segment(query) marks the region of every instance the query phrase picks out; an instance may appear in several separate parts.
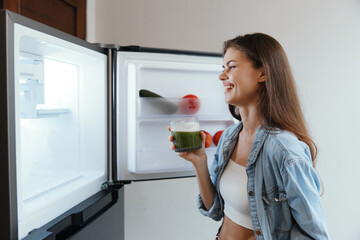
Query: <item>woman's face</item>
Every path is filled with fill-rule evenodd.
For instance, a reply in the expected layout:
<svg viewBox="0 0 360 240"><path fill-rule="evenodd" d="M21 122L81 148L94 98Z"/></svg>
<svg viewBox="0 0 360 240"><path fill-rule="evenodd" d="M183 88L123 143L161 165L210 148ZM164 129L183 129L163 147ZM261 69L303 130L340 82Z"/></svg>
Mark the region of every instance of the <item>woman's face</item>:
<svg viewBox="0 0 360 240"><path fill-rule="evenodd" d="M219 79L221 80L225 89L225 102L232 105L239 106L248 106L256 102L256 98L259 90L259 83L265 81L265 77L263 73L263 67L257 69L253 67L253 62L246 57L241 51L235 48L231 47L226 51L224 56L223 73L219 75Z"/></svg>

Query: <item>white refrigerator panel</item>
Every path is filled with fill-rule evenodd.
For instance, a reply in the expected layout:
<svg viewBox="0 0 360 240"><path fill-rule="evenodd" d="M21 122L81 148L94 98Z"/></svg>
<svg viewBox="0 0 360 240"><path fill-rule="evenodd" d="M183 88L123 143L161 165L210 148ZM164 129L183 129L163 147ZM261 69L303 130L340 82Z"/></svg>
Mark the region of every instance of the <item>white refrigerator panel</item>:
<svg viewBox="0 0 360 240"><path fill-rule="evenodd" d="M170 121L191 116L195 116L199 118L201 130L205 130L213 136L218 130L222 130L235 123L224 100L223 87L217 76L221 73L222 57L216 57L162 53L130 52L123 52L119 51L117 61L117 148L118 180L141 180L193 176L194 172L191 164L178 156L175 152L170 149L171 143L167 140L170 133L167 129ZM140 97L139 90L148 90L161 96L163 98ZM183 97L190 94L196 96L198 101L195 109L189 107L189 100ZM213 143L206 151L208 155L209 167L212 162L216 147Z"/></svg>
<svg viewBox="0 0 360 240"><path fill-rule="evenodd" d="M16 155L18 223L18 237L23 238L32 230L40 227L100 190L102 183L106 181L107 173L106 165L107 161L107 112L106 83L107 59L106 55L26 27L15 23L14 28L14 55L15 87Z"/></svg>

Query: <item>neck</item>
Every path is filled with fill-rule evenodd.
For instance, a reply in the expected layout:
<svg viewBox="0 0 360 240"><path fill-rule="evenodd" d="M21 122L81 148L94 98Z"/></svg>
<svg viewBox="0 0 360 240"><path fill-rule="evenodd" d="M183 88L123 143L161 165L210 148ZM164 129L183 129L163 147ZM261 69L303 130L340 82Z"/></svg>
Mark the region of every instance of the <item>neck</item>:
<svg viewBox="0 0 360 240"><path fill-rule="evenodd" d="M257 129L261 124L263 119L260 113L257 108L254 106L252 107L239 107L239 111L242 121L243 124L243 128L241 132L242 136L253 139L256 133Z"/></svg>

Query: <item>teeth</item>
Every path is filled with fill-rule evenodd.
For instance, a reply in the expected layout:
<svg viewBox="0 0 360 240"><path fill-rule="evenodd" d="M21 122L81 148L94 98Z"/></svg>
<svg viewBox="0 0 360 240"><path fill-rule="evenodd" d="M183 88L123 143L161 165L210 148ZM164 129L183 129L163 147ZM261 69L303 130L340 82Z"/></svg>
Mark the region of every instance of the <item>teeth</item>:
<svg viewBox="0 0 360 240"><path fill-rule="evenodd" d="M225 90L231 89L235 86L230 85L226 85L228 86L225 86Z"/></svg>

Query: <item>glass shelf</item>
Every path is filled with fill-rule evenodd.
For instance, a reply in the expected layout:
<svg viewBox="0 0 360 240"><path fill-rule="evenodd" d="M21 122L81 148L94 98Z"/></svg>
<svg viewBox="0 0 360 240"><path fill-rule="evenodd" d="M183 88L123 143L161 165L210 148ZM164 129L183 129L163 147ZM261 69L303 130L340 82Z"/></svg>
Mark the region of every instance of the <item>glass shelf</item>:
<svg viewBox="0 0 360 240"><path fill-rule="evenodd" d="M167 172L192 171L194 170L193 166L192 166L191 162L185 160L178 156L177 157L177 153L171 150L157 150L141 149L137 151L137 158L139 161L134 162L128 166L130 172L140 174L156 173ZM205 148L206 153L208 157L208 165L210 168L216 149L216 147Z"/></svg>
<svg viewBox="0 0 360 240"><path fill-rule="evenodd" d="M62 114L67 114L71 113L71 109L67 108L55 107L45 106L37 105L36 108L37 118L55 117L56 117Z"/></svg>
<svg viewBox="0 0 360 240"><path fill-rule="evenodd" d="M229 120L232 118L229 112L227 104L225 104L223 100L217 99L195 99L173 98L143 98L139 97L138 100L137 117L141 119L149 119L166 118L170 119L179 118L183 118L193 116L204 119Z"/></svg>
<svg viewBox="0 0 360 240"><path fill-rule="evenodd" d="M187 116L205 116L209 117L212 116L229 115L228 107L223 100L219 99L209 99L177 98L138 98L138 117L152 117Z"/></svg>

